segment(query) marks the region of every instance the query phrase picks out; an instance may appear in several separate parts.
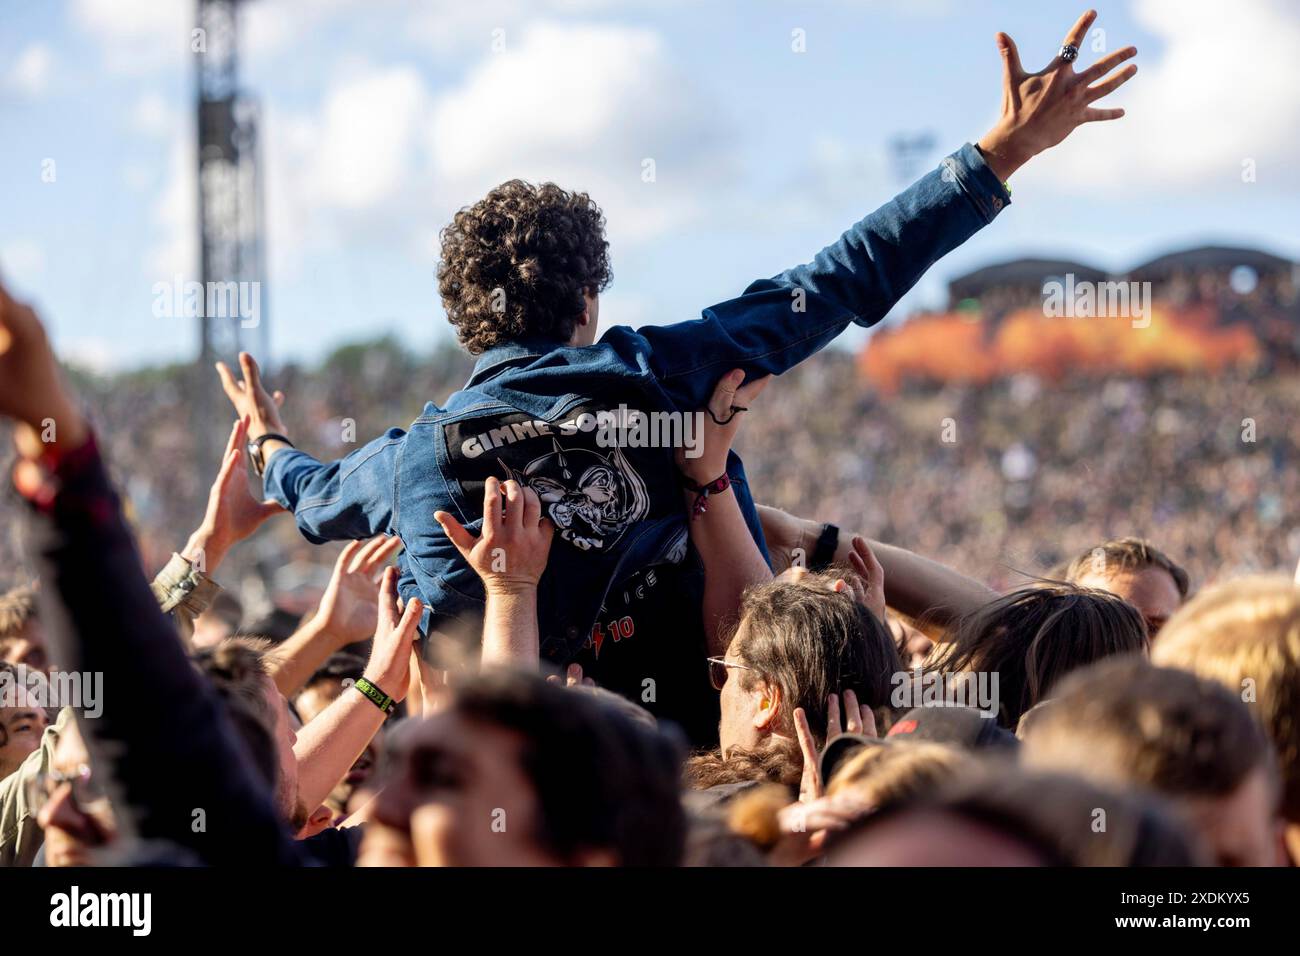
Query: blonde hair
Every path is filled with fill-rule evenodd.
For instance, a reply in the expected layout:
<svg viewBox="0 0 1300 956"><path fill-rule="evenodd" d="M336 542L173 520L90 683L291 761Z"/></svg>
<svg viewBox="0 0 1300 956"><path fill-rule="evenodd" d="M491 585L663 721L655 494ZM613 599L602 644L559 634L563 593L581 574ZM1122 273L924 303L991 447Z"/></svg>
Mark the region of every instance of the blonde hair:
<svg viewBox="0 0 1300 956"><path fill-rule="evenodd" d="M1284 813L1289 820L1300 821L1300 590L1292 580L1279 575L1257 575L1222 583L1200 593L1168 621L1152 651L1152 663L1188 670L1222 684L1241 697L1272 741L1284 781Z"/></svg>
<svg viewBox="0 0 1300 956"><path fill-rule="evenodd" d="M871 809L915 798L934 791L974 768L974 759L958 749L934 742L892 740L883 745L865 747L851 757L837 770L826 788L827 796L851 794Z"/></svg>
<svg viewBox="0 0 1300 956"><path fill-rule="evenodd" d="M924 797L978 770L977 760L950 746L924 741L888 740L865 746L846 760L826 786L826 797L849 796L861 803L863 816L884 807ZM791 793L786 787L768 785L758 788L734 799L727 816L730 828L764 850L772 848L781 839L778 813L791 803Z"/></svg>

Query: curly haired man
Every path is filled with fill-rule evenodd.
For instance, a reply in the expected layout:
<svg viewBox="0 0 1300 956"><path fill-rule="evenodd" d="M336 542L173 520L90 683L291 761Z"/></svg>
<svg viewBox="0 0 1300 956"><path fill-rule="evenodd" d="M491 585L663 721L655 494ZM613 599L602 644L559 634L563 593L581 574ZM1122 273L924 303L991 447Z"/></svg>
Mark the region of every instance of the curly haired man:
<svg viewBox="0 0 1300 956"><path fill-rule="evenodd" d="M716 743L718 704L704 665L700 562L691 549L674 449L599 441L611 410L688 414L705 407L723 374L743 368L746 380L783 372L812 355L852 324L867 327L879 322L932 264L993 220L1011 201L1004 181L1032 156L1059 143L1080 124L1123 115L1089 105L1130 78L1134 66L1111 73L1137 51L1127 47L1076 73L1072 63L1095 15L1089 11L1074 25L1055 59L1039 73L1027 73L1009 36L997 35L1004 64L1002 117L978 145L966 144L911 187L852 227L808 263L754 282L739 296L704 309L700 319L639 329L614 325L597 340L600 294L611 280L602 213L586 194L512 179L457 215L443 233L438 278L442 302L463 346L478 358L472 376L442 407L430 402L408 429L393 429L342 460L322 463L292 445L252 357L241 355L242 382L220 367L224 388L241 415L249 415L255 461L264 461L267 493L293 512L302 533L313 542L397 533L405 543L400 590L404 598L419 596L428 609L423 629L447 630L453 619L481 611L484 590L433 516L446 511L474 531L482 519L485 480L504 480L507 495L531 487L557 534L536 598L542 656L558 664L581 663L589 677L683 726L696 744ZM712 486L717 494L734 494L756 542L766 555L761 527L741 462L734 452Z"/></svg>

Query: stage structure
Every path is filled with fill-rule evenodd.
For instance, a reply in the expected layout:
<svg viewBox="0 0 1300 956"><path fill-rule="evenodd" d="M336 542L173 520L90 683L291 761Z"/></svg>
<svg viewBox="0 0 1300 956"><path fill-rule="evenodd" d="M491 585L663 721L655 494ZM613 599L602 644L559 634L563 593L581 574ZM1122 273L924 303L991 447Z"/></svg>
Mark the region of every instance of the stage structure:
<svg viewBox="0 0 1300 956"><path fill-rule="evenodd" d="M214 426L229 418L229 411L216 383L213 363L220 359L232 365L241 348L254 352L263 364L269 359L269 311L264 252L258 106L255 98L240 88L238 70L238 18L243 0L197 0L195 28L191 46L195 60L198 150L197 154L198 218L201 281L206 295L200 323L200 347L192 396L198 465L207 473L214 469L224 443L225 429Z"/></svg>

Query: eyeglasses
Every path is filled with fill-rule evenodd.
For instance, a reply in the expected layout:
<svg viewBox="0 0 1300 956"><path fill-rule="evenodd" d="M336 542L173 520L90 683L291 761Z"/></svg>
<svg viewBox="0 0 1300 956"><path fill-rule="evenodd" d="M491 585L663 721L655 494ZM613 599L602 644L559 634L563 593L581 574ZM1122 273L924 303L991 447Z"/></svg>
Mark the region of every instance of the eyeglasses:
<svg viewBox="0 0 1300 956"><path fill-rule="evenodd" d="M68 773L52 769L32 776L26 783L29 812L34 816L51 800L63 784L69 784L72 803L81 813L90 813L107 807L108 795L93 777L89 766L82 764Z"/></svg>
<svg viewBox="0 0 1300 956"><path fill-rule="evenodd" d="M753 667L737 662L727 660L723 657L708 657L707 661L709 665L710 682L715 690L721 691L726 682L729 668L735 668L751 670L756 670Z"/></svg>

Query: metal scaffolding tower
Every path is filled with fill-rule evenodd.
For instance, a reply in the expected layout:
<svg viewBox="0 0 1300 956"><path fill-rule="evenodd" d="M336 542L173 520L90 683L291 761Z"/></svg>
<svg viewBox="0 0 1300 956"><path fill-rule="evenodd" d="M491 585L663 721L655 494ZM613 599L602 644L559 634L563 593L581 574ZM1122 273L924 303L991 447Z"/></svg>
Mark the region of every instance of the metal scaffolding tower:
<svg viewBox="0 0 1300 956"><path fill-rule="evenodd" d="M268 330L267 289L264 255L258 107L256 101L238 86L238 16L241 0L197 0L197 19L192 45L195 60L198 149L197 167L200 268L204 305L200 319L200 349L193 397L195 436L198 466L212 470L224 444L220 422L229 418L224 398L220 397L212 367L219 358L231 364L241 348L256 352L262 362L267 358ZM226 283L238 283L241 296L257 295L257 323L222 307L223 295L213 291Z"/></svg>

